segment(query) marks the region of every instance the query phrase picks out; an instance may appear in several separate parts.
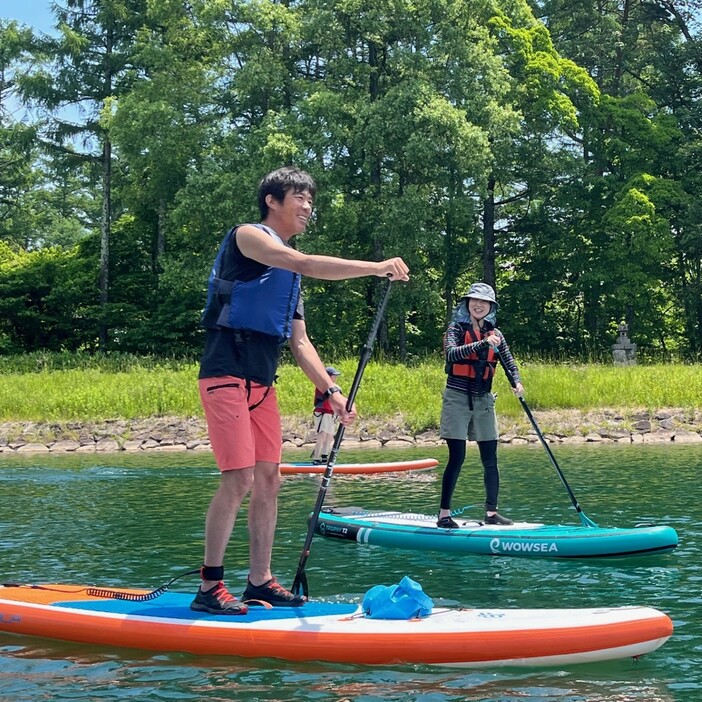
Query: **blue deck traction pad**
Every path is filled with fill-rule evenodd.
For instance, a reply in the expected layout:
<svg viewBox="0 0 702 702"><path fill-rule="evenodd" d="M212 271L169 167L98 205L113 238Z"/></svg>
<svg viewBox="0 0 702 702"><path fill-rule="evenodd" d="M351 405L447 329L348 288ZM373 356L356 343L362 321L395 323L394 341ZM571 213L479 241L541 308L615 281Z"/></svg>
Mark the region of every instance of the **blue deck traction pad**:
<svg viewBox="0 0 702 702"><path fill-rule="evenodd" d="M348 603L309 602L299 607L275 607L268 609L264 607L250 606L247 615L217 615L190 610L189 605L195 595L182 593L167 593L149 602L133 602L115 599L70 601L56 602L53 606L66 608L133 616L144 616L175 620L190 620L213 619L219 621L230 621L234 623L249 623L288 619L305 619L324 616L346 616L358 611L359 605Z"/></svg>

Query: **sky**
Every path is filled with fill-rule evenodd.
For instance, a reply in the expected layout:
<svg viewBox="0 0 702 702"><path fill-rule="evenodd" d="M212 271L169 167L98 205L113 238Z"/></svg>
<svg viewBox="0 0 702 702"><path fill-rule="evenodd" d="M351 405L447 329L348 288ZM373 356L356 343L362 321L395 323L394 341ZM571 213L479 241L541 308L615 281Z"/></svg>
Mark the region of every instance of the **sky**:
<svg viewBox="0 0 702 702"><path fill-rule="evenodd" d="M21 23L28 25L39 31L50 32L53 28L53 15L51 11L51 0L0 0L0 16L4 19L15 19Z"/></svg>
<svg viewBox="0 0 702 702"><path fill-rule="evenodd" d="M21 24L28 25L36 31L50 34L55 32L54 25L54 16L51 9L52 0L0 0L0 18L17 20ZM8 106L15 119L19 121L33 120L33 114L25 108L18 105L14 107L11 101ZM74 109L66 109L61 112L62 116L72 121L77 113Z"/></svg>

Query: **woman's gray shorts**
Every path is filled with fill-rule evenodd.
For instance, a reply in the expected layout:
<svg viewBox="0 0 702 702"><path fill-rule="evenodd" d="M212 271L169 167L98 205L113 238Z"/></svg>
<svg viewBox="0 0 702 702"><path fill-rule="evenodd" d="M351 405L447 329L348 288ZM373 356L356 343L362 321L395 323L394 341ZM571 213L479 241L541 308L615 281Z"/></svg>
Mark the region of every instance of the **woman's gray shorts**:
<svg viewBox="0 0 702 702"><path fill-rule="evenodd" d="M493 393L472 397L473 410L471 410L468 395L450 388L445 388L443 396L440 424L440 437L446 439L453 439L477 441L487 441L498 440L499 434L495 410L495 397Z"/></svg>

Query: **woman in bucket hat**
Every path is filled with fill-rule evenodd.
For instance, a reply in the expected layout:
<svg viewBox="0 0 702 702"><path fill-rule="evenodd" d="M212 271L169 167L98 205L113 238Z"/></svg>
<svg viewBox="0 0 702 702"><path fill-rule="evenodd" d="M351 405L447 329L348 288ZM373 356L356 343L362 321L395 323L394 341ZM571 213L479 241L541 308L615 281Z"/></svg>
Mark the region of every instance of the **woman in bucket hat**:
<svg viewBox="0 0 702 702"><path fill-rule="evenodd" d="M455 309L444 338L447 380L443 396L440 427L440 437L446 440L449 451L449 459L443 475L440 507L437 524L440 528L458 528L457 524L451 517L451 499L465 459L467 440L476 441L484 471L485 495L485 524L508 525L513 522L496 512L499 489L499 473L497 459L497 447L499 435L495 410L495 396L492 392L492 382L498 361L497 350L516 380L515 394L520 395L523 391L518 369L503 334L495 327L498 306L493 288L486 283L478 282L473 284Z"/></svg>

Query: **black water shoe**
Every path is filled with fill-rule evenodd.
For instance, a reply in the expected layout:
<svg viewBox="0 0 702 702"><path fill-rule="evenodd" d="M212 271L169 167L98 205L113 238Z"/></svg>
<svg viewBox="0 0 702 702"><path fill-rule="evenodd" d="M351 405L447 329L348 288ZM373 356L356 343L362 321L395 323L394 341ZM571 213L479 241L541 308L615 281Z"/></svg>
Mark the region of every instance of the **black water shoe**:
<svg viewBox="0 0 702 702"><path fill-rule="evenodd" d="M513 521L496 513L489 516L486 515L484 522L487 525L512 525Z"/></svg>
<svg viewBox="0 0 702 702"><path fill-rule="evenodd" d="M254 586L249 580L246 588L243 594L242 599L252 605L261 604L265 606L266 603L275 606L279 606L296 607L305 604L306 598L300 595L296 595L286 589L278 583L275 576L268 581L258 586Z"/></svg>
<svg viewBox="0 0 702 702"><path fill-rule="evenodd" d="M204 592L199 588L195 598L190 605L190 609L196 611L205 611L214 614L237 615L245 615L248 611L248 606L229 593L222 581L209 590Z"/></svg>
<svg viewBox="0 0 702 702"><path fill-rule="evenodd" d="M458 529L459 525L449 516L438 518L437 523L437 527L445 529Z"/></svg>

